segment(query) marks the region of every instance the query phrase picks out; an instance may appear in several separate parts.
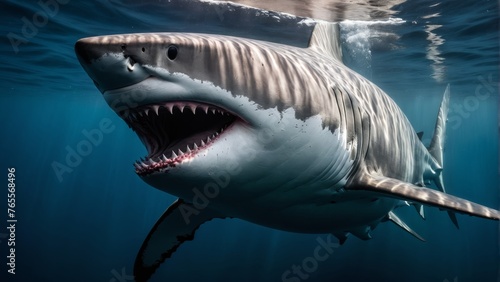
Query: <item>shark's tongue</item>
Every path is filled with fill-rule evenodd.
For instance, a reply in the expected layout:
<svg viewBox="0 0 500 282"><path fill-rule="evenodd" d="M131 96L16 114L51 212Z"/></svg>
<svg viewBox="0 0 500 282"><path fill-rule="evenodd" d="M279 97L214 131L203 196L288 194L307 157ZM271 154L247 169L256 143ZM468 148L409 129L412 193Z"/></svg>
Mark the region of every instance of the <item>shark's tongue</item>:
<svg viewBox="0 0 500 282"><path fill-rule="evenodd" d="M191 102L170 102L168 103L144 106L121 114L124 119L127 123L137 134L147 149L148 153L145 160L135 162L136 172L140 174L147 174L182 161L183 158L192 157L196 152L212 143L231 123L235 121L236 117L228 112L220 108L215 106Z"/></svg>

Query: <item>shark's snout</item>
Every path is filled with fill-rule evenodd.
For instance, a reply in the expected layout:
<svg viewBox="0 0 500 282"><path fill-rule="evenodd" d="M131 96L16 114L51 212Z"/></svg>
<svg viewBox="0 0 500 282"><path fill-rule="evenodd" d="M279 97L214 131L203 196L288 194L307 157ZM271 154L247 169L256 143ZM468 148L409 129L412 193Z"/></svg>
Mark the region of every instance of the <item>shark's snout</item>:
<svg viewBox="0 0 500 282"><path fill-rule="evenodd" d="M188 74L178 72L186 63L181 58L189 57L189 48L180 47L179 41L173 42L171 35L130 34L93 37L81 39L75 45L75 51L81 64L103 95L110 106L136 133L147 149L147 155L139 160L134 165L136 172L144 178L154 174L160 174L184 163L190 163L193 159L206 155L207 150L216 144L227 142L231 129L244 123L244 119L239 117L230 107L225 107L216 86L192 79ZM216 154L222 155L219 149ZM232 101L233 97L225 99ZM193 68L193 72L199 71Z"/></svg>
<svg viewBox="0 0 500 282"><path fill-rule="evenodd" d="M115 39L103 37L90 37L79 40L75 45L75 52L80 63L84 69L92 79L99 90L103 93L109 90L121 88L138 83L150 76L141 65L141 52L145 53L145 48L141 48L136 51L135 48L127 48L127 44Z"/></svg>

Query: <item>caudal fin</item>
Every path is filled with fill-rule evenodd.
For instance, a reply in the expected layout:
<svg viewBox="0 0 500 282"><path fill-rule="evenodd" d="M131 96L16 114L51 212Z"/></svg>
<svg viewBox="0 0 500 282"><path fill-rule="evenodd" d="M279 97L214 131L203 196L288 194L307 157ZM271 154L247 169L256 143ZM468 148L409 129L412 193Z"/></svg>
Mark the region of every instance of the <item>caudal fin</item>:
<svg viewBox="0 0 500 282"><path fill-rule="evenodd" d="M448 84L444 93L438 115L434 131L434 134L429 147L428 150L431 155L436 161L441 168L443 168L443 153L445 140L446 128L446 124L449 106L450 94L450 85ZM443 181L442 170L432 179L436 186L441 192L446 193L445 187ZM459 228L458 222L455 213L452 211L448 211L448 214L451 220L456 227Z"/></svg>
<svg viewBox="0 0 500 282"><path fill-rule="evenodd" d="M428 149L429 153L430 153L442 168L443 165L443 151L445 139L446 127L446 122L448 113L450 94L450 85L448 84L444 93L436 123L433 137L430 145Z"/></svg>

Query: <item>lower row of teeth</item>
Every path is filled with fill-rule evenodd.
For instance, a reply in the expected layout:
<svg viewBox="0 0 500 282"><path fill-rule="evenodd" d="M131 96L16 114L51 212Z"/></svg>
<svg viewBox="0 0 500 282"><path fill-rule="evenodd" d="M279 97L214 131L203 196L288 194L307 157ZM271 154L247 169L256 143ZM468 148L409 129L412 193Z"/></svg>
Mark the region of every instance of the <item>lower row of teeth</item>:
<svg viewBox="0 0 500 282"><path fill-rule="evenodd" d="M176 152L172 150L170 159L163 154L161 156L157 157L157 161L153 160L153 158L148 158L144 160L141 157L141 161L137 161L133 164L137 170L141 170L149 167L149 166L174 160L179 157L185 156L183 155L187 154L191 154L199 149L199 146L195 143L190 147L188 144L184 153L180 148ZM207 137L206 140L201 139L200 146L205 147L209 143L213 141L217 136L225 130L221 128L220 133L218 131L210 137Z"/></svg>

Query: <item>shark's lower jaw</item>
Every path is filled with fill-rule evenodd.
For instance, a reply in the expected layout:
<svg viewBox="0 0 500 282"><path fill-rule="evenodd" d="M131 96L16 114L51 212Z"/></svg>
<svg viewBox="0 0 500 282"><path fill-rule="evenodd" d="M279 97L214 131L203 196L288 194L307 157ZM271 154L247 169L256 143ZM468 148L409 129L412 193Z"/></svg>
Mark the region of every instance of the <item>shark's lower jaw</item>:
<svg viewBox="0 0 500 282"><path fill-rule="evenodd" d="M229 126L238 120L236 116L217 106L195 102L176 101L143 106L125 111L119 114L135 132L147 148L148 154L144 159L139 160L134 163L136 173L141 176L146 176L158 172L163 172L181 163L194 158L198 153L217 141Z"/></svg>

